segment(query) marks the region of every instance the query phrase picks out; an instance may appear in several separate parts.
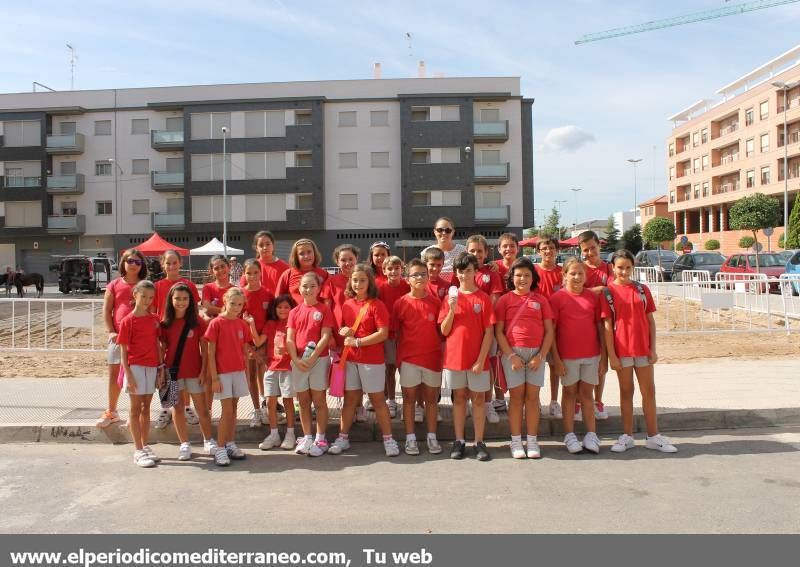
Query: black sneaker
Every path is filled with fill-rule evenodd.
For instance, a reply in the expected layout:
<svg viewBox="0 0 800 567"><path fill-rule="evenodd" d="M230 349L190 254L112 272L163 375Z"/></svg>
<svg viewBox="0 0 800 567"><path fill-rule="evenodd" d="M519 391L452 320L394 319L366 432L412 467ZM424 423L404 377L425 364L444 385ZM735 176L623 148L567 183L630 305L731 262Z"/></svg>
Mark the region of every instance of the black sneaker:
<svg viewBox="0 0 800 567"><path fill-rule="evenodd" d="M464 442L456 440L453 444L450 455L451 459L460 460L464 458L465 454L465 449L466 447Z"/></svg>
<svg viewBox="0 0 800 567"><path fill-rule="evenodd" d="M474 449L477 460L485 462L491 460L491 455L490 455L484 442L480 441L475 444Z"/></svg>

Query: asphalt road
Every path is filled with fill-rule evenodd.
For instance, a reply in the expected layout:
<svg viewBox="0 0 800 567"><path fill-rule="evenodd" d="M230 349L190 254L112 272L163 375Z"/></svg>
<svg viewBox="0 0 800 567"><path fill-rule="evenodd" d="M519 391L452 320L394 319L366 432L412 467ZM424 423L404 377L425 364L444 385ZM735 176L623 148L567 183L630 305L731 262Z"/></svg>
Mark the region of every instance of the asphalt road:
<svg viewBox="0 0 800 567"><path fill-rule="evenodd" d="M312 459L283 452L261 452L253 446L244 446L249 458L226 469L216 469L206 456L189 462L177 462L175 445L154 446L164 458L158 468L144 470L133 466L131 445L30 444L2 445L0 452L0 532L91 533L109 532L324 533L621 533L800 532L800 480L800 427L750 430L728 430L670 435L681 451L675 455L663 455L638 447L624 454L571 455L557 441L544 441L542 461L513 461L505 444L491 444L494 462L481 463L471 459L456 463L443 456L385 458L378 443L357 444L349 454Z"/></svg>

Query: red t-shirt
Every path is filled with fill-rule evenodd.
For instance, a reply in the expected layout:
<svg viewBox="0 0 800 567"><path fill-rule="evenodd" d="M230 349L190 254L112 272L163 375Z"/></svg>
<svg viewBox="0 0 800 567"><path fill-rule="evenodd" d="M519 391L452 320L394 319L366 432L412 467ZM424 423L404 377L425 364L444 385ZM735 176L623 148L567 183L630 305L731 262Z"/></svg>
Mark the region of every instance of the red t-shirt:
<svg viewBox="0 0 800 567"><path fill-rule="evenodd" d="M291 357L286 350L286 338L287 320L279 321L270 320L266 322L261 333L267 337L266 344L266 354L269 361L268 369L278 371L287 371L291 369ZM279 347L285 349L285 354L278 356L275 349Z"/></svg>
<svg viewBox="0 0 800 567"><path fill-rule="evenodd" d="M544 268L539 264L534 264L534 267L540 279L536 287L536 291L548 299L557 291L563 287L563 272L561 266L557 265L553 268L548 270Z"/></svg>
<svg viewBox="0 0 800 567"><path fill-rule="evenodd" d="M128 364L151 367L157 367L160 363L158 343L159 329L159 318L152 312L142 316L135 316L132 312L123 318L120 324L117 344L127 346Z"/></svg>
<svg viewBox="0 0 800 567"><path fill-rule="evenodd" d="M299 307L303 302L303 298L299 291L300 280L305 273L294 268L290 268L282 273L279 277L275 294L276 296L289 293L294 299ZM312 271L319 276L318 280L321 288L329 276L328 272L321 268L314 268Z"/></svg>
<svg viewBox="0 0 800 567"><path fill-rule="evenodd" d="M249 325L239 318L231 319L219 315L210 321L205 336L206 340L216 344L215 353L216 369L218 374L242 371L246 370L246 364L243 345L249 341L252 337Z"/></svg>
<svg viewBox="0 0 800 567"><path fill-rule="evenodd" d="M202 288L202 302L208 301L217 308L222 309L223 305L223 296L228 289L233 286L230 284L222 288L215 282L206 283Z"/></svg>
<svg viewBox="0 0 800 567"><path fill-rule="evenodd" d="M597 332L597 323L601 320L599 296L588 289L584 288L580 294L575 294L563 288L551 296L549 301L552 309L556 328L556 342L559 354L564 359L575 359L595 357L601 354L601 347Z"/></svg>
<svg viewBox="0 0 800 567"><path fill-rule="evenodd" d="M495 318L490 298L483 291L478 290L469 294L459 291L455 315L450 333L446 337L443 364L444 368L456 371L469 370L476 361L478 357L486 328L491 328L495 322ZM448 299L442 302L437 322L442 323L449 311ZM487 356L484 365L484 370L489 370L489 357Z"/></svg>
<svg viewBox="0 0 800 567"><path fill-rule="evenodd" d="M343 325L352 328L359 313L365 304L369 301L369 306L361 320L359 326L354 335L355 338L363 338L374 333L380 328L390 328L390 315L384 303L379 300L368 300L362 303L354 298L349 298L342 307ZM368 364L383 364L385 360L383 342L351 349L348 359L349 362Z"/></svg>
<svg viewBox="0 0 800 567"><path fill-rule="evenodd" d="M453 285L451 277L442 277L440 276L436 280L430 279L427 286L428 293L436 297L441 301L445 301L450 286Z"/></svg>
<svg viewBox="0 0 800 567"><path fill-rule="evenodd" d="M602 260L598 267L592 267L586 262L584 262L586 277L585 287L590 288L606 286L613 280L613 270L611 265Z"/></svg>
<svg viewBox="0 0 800 567"><path fill-rule="evenodd" d="M493 294L502 295L505 290L505 287L500 276L499 271L492 271L491 267L487 265L483 265L476 273L475 278L475 283L479 289L491 297Z"/></svg>
<svg viewBox="0 0 800 567"><path fill-rule="evenodd" d="M397 367L404 361L434 371L441 371L442 365L442 350L440 329L437 321L439 312L441 308L441 301L430 293L423 298L416 298L406 295L398 299L394 304L392 314L392 330L399 334L397 349Z"/></svg>
<svg viewBox="0 0 800 567"><path fill-rule="evenodd" d="M186 278L180 277L176 280L168 280L165 278L155 283L156 290L153 304L151 307L161 320L165 312L168 293L173 286L179 283L184 283L190 288L190 292L198 306L200 301L200 296L194 283Z"/></svg>
<svg viewBox="0 0 800 567"><path fill-rule="evenodd" d="M178 378L198 378L202 367L200 343L206 332L208 325L204 319L197 317L198 325L188 332L181 358L178 374ZM178 344L184 325L184 319L174 319L169 328L160 328L160 340L166 346L165 361L167 368L172 367Z"/></svg>
<svg viewBox="0 0 800 567"><path fill-rule="evenodd" d="M636 287L632 284L618 285L610 282L608 287L613 299L616 316L613 315L604 294L600 296L602 318L613 318L615 323L614 338L615 353L619 357L626 357L649 356L650 352L649 323L647 314L656 311L656 307L649 289L646 285L642 285L646 299L646 307Z"/></svg>
<svg viewBox="0 0 800 567"><path fill-rule="evenodd" d="M509 266L506 266L503 259L500 259L493 262L499 267L497 272L500 277L504 287L504 292L502 293L507 293L509 291L507 287L506 282L507 276L510 270Z"/></svg>
<svg viewBox="0 0 800 567"><path fill-rule="evenodd" d="M256 329L262 329L266 323L267 317L267 313L270 304L274 298L272 294L268 289L262 287L254 291L243 290L246 300L242 313L248 312L253 317Z"/></svg>
<svg viewBox="0 0 800 567"><path fill-rule="evenodd" d="M348 280L349 279L340 273L330 276L323 285L320 294L320 299L328 301L331 301L331 307L336 324L333 333L337 348L341 349L344 338L338 334L338 329L342 327L342 306L346 300L345 291Z"/></svg>
<svg viewBox="0 0 800 567"><path fill-rule="evenodd" d="M119 332L121 321L134 309L132 291L137 282L131 284L127 282L122 278L118 278L109 283L106 289L112 293L113 297L113 306L112 310L113 324L115 331Z"/></svg>
<svg viewBox="0 0 800 567"><path fill-rule="evenodd" d="M393 307L396 301L407 294L410 290L410 286L406 281L401 279L396 285L390 285L386 279L378 283L378 297L383 302L386 307L388 312L392 314ZM391 329L391 321L390 323L390 337L394 339L394 333Z"/></svg>
<svg viewBox="0 0 800 567"><path fill-rule="evenodd" d="M283 272L290 269L289 265L281 259L273 257L273 262L267 263L260 259L258 261L261 268L261 286L274 294L277 288L277 283L280 277ZM246 277L242 275L239 281L239 287L244 288L246 285Z"/></svg>
<svg viewBox="0 0 800 567"><path fill-rule="evenodd" d="M309 342L319 343L323 328L330 328L332 332L336 332L334 318L331 309L325 304L319 301L315 305L311 306L301 303L291 310L288 318L287 327L295 330L295 343L298 356L302 356L303 351ZM330 340L325 349L319 356L324 356L328 354L330 346Z"/></svg>
<svg viewBox="0 0 800 567"><path fill-rule="evenodd" d="M531 292L524 297L513 292L503 295L495 306L496 321L505 321L504 332L510 346L525 348L541 348L544 336L544 320L553 319L553 314L547 298L536 292ZM523 310L518 316L519 309Z"/></svg>

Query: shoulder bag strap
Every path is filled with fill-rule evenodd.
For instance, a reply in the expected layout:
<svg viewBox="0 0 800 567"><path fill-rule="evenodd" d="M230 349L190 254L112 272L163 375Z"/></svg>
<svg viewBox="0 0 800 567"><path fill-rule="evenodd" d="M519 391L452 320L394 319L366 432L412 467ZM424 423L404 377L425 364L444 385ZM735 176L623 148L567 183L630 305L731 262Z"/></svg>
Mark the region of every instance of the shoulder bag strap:
<svg viewBox="0 0 800 567"><path fill-rule="evenodd" d="M190 329L188 323L184 318L184 325L180 336L172 365L170 369L170 379L177 379L177 377L184 348Z"/></svg>
<svg viewBox="0 0 800 567"><path fill-rule="evenodd" d="M371 305L372 301L367 301L364 306L360 309L353 326L351 329L354 335L358 329L363 318L366 313ZM339 363L342 368L344 367L347 358L352 350L352 347L346 346L343 350Z"/></svg>

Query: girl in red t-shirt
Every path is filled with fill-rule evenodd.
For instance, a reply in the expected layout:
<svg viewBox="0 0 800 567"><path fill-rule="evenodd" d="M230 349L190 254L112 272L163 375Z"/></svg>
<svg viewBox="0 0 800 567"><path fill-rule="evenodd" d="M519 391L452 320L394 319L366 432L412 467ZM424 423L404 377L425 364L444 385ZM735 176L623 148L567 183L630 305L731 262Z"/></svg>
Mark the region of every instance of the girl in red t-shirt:
<svg viewBox="0 0 800 567"><path fill-rule="evenodd" d="M370 248L369 264L373 271L375 278L376 284L386 280L386 276L383 270L384 262L391 254L389 245L385 242L379 241L373 243Z"/></svg>
<svg viewBox="0 0 800 567"><path fill-rule="evenodd" d="M214 255L209 263L209 273L213 281L202 286L202 300L201 305L204 310L206 319L209 320L220 314L223 302L223 297L227 290L232 287L230 280L230 262L225 256L219 255Z"/></svg>
<svg viewBox="0 0 800 567"><path fill-rule="evenodd" d="M150 406L153 393L164 381L164 366L161 362L158 339L159 329L159 320L150 310L155 294L155 288L151 281L142 280L133 288L134 309L121 321L117 338L121 351L121 363L125 373L124 387L130 398L129 427L136 449L134 456L134 463L143 468L153 467L159 460L148 443L150 424Z"/></svg>
<svg viewBox="0 0 800 567"><path fill-rule="evenodd" d="M261 283L264 288L268 290L274 295L276 292L278 279L284 271L289 270L289 265L282 260L274 256L275 237L269 230L261 230L256 233L253 238L252 247L255 252L256 256L261 268ZM243 273L239 281L239 287L243 288L246 284L246 279Z"/></svg>
<svg viewBox="0 0 800 567"><path fill-rule="evenodd" d="M648 287L631 279L635 263L633 255L627 249L614 252L611 263L614 271L614 279L601 297L601 315L604 320L606 347L608 351L609 365L617 372L620 388L620 406L622 417L623 433L611 448L611 452L623 452L634 447L633 430L633 402L634 388L633 375L635 371L642 398L642 405L647 432L645 444L646 448L674 454L677 450L658 430L653 366L658 360L656 349L656 327L653 315L656 308Z"/></svg>
<svg viewBox="0 0 800 567"><path fill-rule="evenodd" d="M178 460L189 460L192 454L187 429L187 419L184 411L185 399L191 396L198 413L198 420L204 440L204 451L212 455L218 446L213 438L211 419L205 399L207 376L207 342L203 339L208 324L198 315L197 304L192 288L185 283L177 283L167 292L165 311L160 324L160 339L165 366L168 369L175 365L175 357L181 335L185 325L189 329L184 345L177 376L179 389L186 396L179 396L178 403L172 409L173 421L177 435L181 443L178 456Z"/></svg>
<svg viewBox="0 0 800 567"><path fill-rule="evenodd" d="M585 267L579 259L573 256L565 261L562 269L564 286L549 298L555 321L556 340L552 350L551 372L562 380L562 400L565 408L573 408L577 398L583 407L592 408L594 386L598 383L599 373L605 374L607 363L605 352L603 327L600 316L600 301L597 295L585 287ZM587 432L581 444L574 433L575 413L567 410L563 414L564 442L569 453L577 453L585 449L596 454L600 452L600 441L596 434L596 424L594 412L586 412L583 419Z"/></svg>
<svg viewBox="0 0 800 567"><path fill-rule="evenodd" d="M539 280L532 262L524 256L513 263L508 275L509 287L513 287L512 291L501 298L495 307L497 321L495 331L510 397L508 413L511 436L510 450L513 458L541 458L541 453L537 438L540 418L539 401L540 388L544 385L544 363L550 350L554 336L552 321L553 317L548 300L536 291ZM527 446L524 451L521 437L523 411L526 417Z"/></svg>
<svg viewBox="0 0 800 567"><path fill-rule="evenodd" d="M385 276L384 280L376 280L379 298L384 304L390 314L396 301L410 291L409 285L403 278L403 260L397 256L390 256L384 260L382 266ZM396 371L397 367L396 354L397 347L395 335L390 331L389 337L384 343L384 349L386 369L384 392L390 417L394 418L397 414L396 391Z"/></svg>
<svg viewBox="0 0 800 567"><path fill-rule="evenodd" d="M263 329L267 319L267 313L274 296L272 292L262 286L260 262L254 259L249 259L244 262L243 267L245 282L243 289L246 299L244 313L252 316L256 331ZM267 424L266 408L261 408L264 403L263 380L267 359L263 345L255 348L253 357L248 362L248 383L250 394L254 409L251 415L250 426L252 428Z"/></svg>
<svg viewBox="0 0 800 567"><path fill-rule="evenodd" d="M345 349L342 356L346 358L346 377L344 403L341 415L339 435L329 449L332 454L338 454L350 448L349 433L358 400L366 393L373 405L379 427L383 436L384 448L387 456L399 456L399 446L392 436L391 424L384 394L385 380L385 358L383 344L388 335L390 319L386 306L377 298L378 294L372 269L364 264L359 264L353 270L346 290L347 300L343 305L342 326L338 331L344 338Z"/></svg>
<svg viewBox="0 0 800 567"><path fill-rule="evenodd" d="M290 269L282 273L278 281L275 295L290 293L298 305L303 302L303 296L299 289L301 279L305 273L312 272L317 275L319 285L322 286L329 276L328 272L320 267L322 259L319 249L311 239L299 239L292 246L289 257Z"/></svg>
<svg viewBox="0 0 800 567"><path fill-rule="evenodd" d="M108 338L107 362L108 366L108 407L96 422L97 427L104 428L120 420L117 410L117 405L121 390L118 380L120 372L120 350L116 340L120 324L123 318L133 310L133 301L132 290L137 283L147 277L147 266L145 257L139 250L132 248L125 251L121 256L119 264L119 277L107 285L103 302L103 316Z"/></svg>

